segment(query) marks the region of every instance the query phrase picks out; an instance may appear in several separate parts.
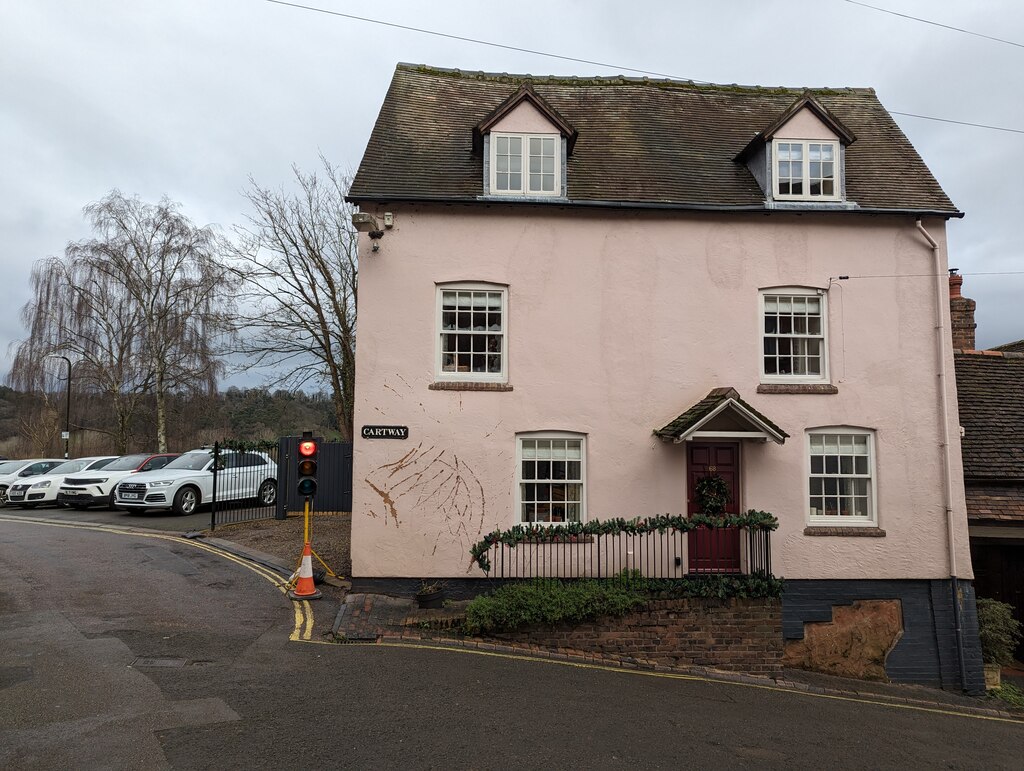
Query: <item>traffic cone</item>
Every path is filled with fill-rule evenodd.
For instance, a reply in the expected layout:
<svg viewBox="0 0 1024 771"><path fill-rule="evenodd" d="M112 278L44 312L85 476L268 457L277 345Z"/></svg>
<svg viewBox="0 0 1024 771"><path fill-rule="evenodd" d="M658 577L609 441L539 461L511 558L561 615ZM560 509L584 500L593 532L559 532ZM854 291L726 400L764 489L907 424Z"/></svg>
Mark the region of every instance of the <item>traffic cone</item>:
<svg viewBox="0 0 1024 771"><path fill-rule="evenodd" d="M312 568L312 551L310 543L305 541L299 568L297 581L295 587L287 593L290 599L297 600L303 600L316 599L322 597L322 593L315 587Z"/></svg>

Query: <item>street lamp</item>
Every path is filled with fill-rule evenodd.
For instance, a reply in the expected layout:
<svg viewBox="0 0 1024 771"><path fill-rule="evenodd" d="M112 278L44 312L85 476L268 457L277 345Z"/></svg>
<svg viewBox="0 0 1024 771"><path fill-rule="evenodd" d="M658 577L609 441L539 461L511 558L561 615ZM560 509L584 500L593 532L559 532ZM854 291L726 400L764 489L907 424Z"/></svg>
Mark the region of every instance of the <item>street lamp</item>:
<svg viewBox="0 0 1024 771"><path fill-rule="evenodd" d="M64 457L67 461L69 457L70 425L71 384L71 376L72 362L68 357L56 354L49 354L47 358L59 358L64 360L67 366L66 385L67 389L66 400L66 408L65 431L63 432L64 446Z"/></svg>

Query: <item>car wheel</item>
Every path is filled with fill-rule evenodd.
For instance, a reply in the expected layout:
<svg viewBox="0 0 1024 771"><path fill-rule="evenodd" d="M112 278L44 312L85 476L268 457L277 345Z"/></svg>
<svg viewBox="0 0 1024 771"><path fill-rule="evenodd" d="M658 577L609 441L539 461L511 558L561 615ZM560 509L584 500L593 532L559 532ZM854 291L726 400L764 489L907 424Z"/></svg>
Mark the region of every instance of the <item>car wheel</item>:
<svg viewBox="0 0 1024 771"><path fill-rule="evenodd" d="M176 514L181 515L189 515L195 512L199 504L199 491L194 487L189 486L181 488L174 497L173 504L173 509Z"/></svg>
<svg viewBox="0 0 1024 771"><path fill-rule="evenodd" d="M116 495L114 490L112 489L109 497L108 504L108 508L112 510L117 510L118 508L116 502Z"/></svg>
<svg viewBox="0 0 1024 771"><path fill-rule="evenodd" d="M7 486L0 486L0 507L8 505L8 501L7 490L8 490Z"/></svg>
<svg viewBox="0 0 1024 771"><path fill-rule="evenodd" d="M269 506L276 503L276 498L277 486L275 480L265 480L260 486L257 494L257 498L260 503L265 506Z"/></svg>

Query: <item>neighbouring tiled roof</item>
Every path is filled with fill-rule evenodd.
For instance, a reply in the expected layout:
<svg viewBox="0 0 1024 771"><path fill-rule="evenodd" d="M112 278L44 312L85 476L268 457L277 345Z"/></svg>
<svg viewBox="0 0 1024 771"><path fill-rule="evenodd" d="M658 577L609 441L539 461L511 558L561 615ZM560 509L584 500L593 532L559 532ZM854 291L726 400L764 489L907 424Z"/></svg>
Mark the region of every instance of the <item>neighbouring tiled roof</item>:
<svg viewBox="0 0 1024 771"><path fill-rule="evenodd" d="M977 485L968 483L965 489L968 518L974 520L991 520L1024 524L1024 482L1017 485Z"/></svg>
<svg viewBox="0 0 1024 771"><path fill-rule="evenodd" d="M994 346L991 350L995 351L1024 353L1024 339L1003 344L998 346Z"/></svg>
<svg viewBox="0 0 1024 771"><path fill-rule="evenodd" d="M664 439L676 439L698 424L701 420L707 416L724 401L731 399L748 411L764 424L781 437L788 439L789 435L766 417L740 398L739 394L735 389L728 387L712 389L706 397L692 406L664 427L655 430L654 434Z"/></svg>
<svg viewBox="0 0 1024 771"><path fill-rule="evenodd" d="M811 96L857 138L846 150L846 183L848 199L867 209L932 211L959 217L959 213L871 88L803 89L700 85L688 82L624 78L571 78L471 73L402 64L397 67L350 192L350 200L475 200L482 192L482 156L474 150L473 129L525 83L579 132L567 169L568 199L573 202L654 204L670 206L761 207L765 197L749 170L735 159L756 134L768 128L799 99Z"/></svg>
<svg viewBox="0 0 1024 771"><path fill-rule="evenodd" d="M954 352L960 422L965 431L962 446L965 479L999 479L1024 481L1024 353L988 351Z"/></svg>

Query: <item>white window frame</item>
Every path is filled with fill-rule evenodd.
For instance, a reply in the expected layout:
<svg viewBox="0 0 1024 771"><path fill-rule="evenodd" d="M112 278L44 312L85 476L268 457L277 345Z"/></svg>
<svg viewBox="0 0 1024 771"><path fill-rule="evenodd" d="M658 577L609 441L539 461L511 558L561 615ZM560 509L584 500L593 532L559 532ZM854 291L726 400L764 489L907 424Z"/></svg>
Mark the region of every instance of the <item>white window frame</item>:
<svg viewBox="0 0 1024 771"><path fill-rule="evenodd" d="M435 380L440 381L501 383L508 383L508 361L509 351L508 286L484 282L452 282L436 284L435 297L435 329L434 340ZM501 369L500 373L463 371L445 371L443 367L443 339L446 334L456 334L458 331L446 330L443 323L443 294L449 291L499 292L501 296L501 307L502 329L497 333L482 329L483 334L501 334ZM480 334L471 329L467 334Z"/></svg>
<svg viewBox="0 0 1024 771"><path fill-rule="evenodd" d="M758 312L758 350L760 379L762 383L820 384L830 382L829 365L828 303L826 290L805 287L790 286L759 289ZM817 298L820 304L821 326L821 335L788 333L788 334L765 332L766 297L792 297ZM766 372L765 363L765 340L770 339L813 339L820 339L821 363L821 372L817 374L783 374Z"/></svg>
<svg viewBox="0 0 1024 771"><path fill-rule="evenodd" d="M842 199L842 186L841 182L842 168L841 148L839 142L830 140L775 138L773 142L772 153L772 180L773 196L775 200L814 201L838 201ZM810 145L828 145L832 147L833 155L833 195L812 195L810 191ZM779 192L779 184L780 144L793 144L802 146L802 183L804 192L800 194L783 194Z"/></svg>
<svg viewBox="0 0 1024 771"><path fill-rule="evenodd" d="M491 195L530 197L562 197L562 136L557 133L528 133L492 132L489 137L489 191ZM554 179L553 190L549 191L531 189L529 183L529 162L530 156L529 149L530 139L552 139L554 143L553 169ZM521 138L521 185L519 189L499 190L497 186L497 158L498 138Z"/></svg>
<svg viewBox="0 0 1024 771"><path fill-rule="evenodd" d="M869 429L840 426L828 426L807 429L805 433L805 477L807 481L804 490L805 510L808 524L815 526L863 527L876 527L878 522L877 503L877 465L875 432ZM811 485L814 478L859 479L866 479L868 483L867 501L869 508L868 516L812 514L811 501ZM812 437L826 435L867 437L867 474L843 473L841 465L836 473L825 473L826 469L819 473L813 472L811 459ZM823 493L823 497L830 497Z"/></svg>
<svg viewBox="0 0 1024 771"><path fill-rule="evenodd" d="M577 432L555 431L536 431L516 434L516 460L513 520L514 524L523 524L552 525L567 524L568 520L561 522L528 522L523 519L523 499L522 492L524 484L552 482L558 483L566 480L524 480L522 472L523 466L523 440L552 439L579 440L581 445L580 501L580 513L579 522L587 522L587 435Z"/></svg>

